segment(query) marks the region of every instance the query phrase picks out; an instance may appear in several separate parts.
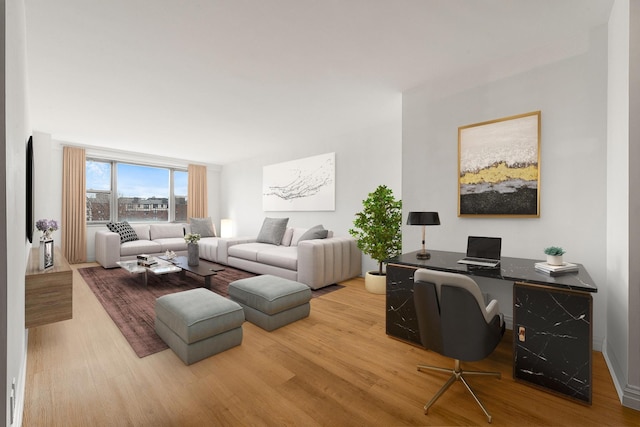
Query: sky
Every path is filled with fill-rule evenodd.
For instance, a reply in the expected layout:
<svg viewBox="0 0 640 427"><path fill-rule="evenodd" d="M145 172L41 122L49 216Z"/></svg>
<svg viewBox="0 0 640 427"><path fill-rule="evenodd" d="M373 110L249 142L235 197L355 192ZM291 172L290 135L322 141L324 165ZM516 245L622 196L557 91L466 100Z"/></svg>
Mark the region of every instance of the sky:
<svg viewBox="0 0 640 427"><path fill-rule="evenodd" d="M117 163L117 176L118 196L127 197L140 197L144 198L157 197L169 198L169 170L164 168L159 168L121 163ZM111 164L105 162L87 161L86 176L86 186L88 191L93 190L110 190L110 180ZM187 196L187 172L176 171L175 176L174 191L175 195Z"/></svg>

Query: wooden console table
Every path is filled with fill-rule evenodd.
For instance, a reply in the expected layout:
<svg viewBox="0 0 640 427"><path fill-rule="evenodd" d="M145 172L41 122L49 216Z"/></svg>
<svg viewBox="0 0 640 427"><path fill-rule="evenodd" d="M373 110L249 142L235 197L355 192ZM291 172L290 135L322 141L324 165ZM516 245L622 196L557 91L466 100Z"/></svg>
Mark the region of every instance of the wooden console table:
<svg viewBox="0 0 640 427"><path fill-rule="evenodd" d="M39 248L32 248L25 276L25 328L30 328L72 318L72 269L57 246L54 250L54 266L44 270L39 270Z"/></svg>

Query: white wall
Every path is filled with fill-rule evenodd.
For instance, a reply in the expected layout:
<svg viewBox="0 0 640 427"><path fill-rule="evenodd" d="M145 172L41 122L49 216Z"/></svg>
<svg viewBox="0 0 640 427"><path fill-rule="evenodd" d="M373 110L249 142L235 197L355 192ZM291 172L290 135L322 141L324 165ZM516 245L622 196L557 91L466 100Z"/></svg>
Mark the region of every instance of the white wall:
<svg viewBox="0 0 640 427"><path fill-rule="evenodd" d="M640 333L640 266L637 261L640 250L640 226L637 221L640 214L640 196L637 191L640 180L640 167L636 164L640 154L640 124L634 118L640 114L640 83L637 78L640 67L640 4L626 0L617 0L612 10L609 23L608 146L607 207L607 286L608 290L606 347L603 351L613 377L614 383L624 405L640 410Z"/></svg>
<svg viewBox="0 0 640 427"><path fill-rule="evenodd" d="M27 101L25 15L24 4L21 0L0 3L2 29L1 44L6 49L2 57L4 103L2 109L2 135L3 149L0 155L2 165L4 183L0 199L0 242L2 257L0 261L0 269L3 273L0 278L0 311L2 315L0 322L0 355L0 375L2 387L2 411L5 421L5 425L20 425L22 417L24 397L24 387L26 372L26 331L24 327L24 315L25 273L27 258L31 245L25 236L26 143L29 136L29 119ZM14 379L16 384L13 424L11 423L10 395Z"/></svg>
<svg viewBox="0 0 640 427"><path fill-rule="evenodd" d="M390 100L394 113L384 122L329 139L318 139L311 135L300 143L299 149L291 152L280 152L267 156L224 166L221 181L221 215L234 221L235 236L256 236L265 217L290 217L289 225L296 227L309 227L320 224L333 231L335 235L348 236L348 229L352 227L355 214L362 209L362 200L379 185L384 184L393 190L397 198L401 198L401 101L400 94ZM262 175L264 166L331 152L336 152L336 210L329 212L264 212L262 206ZM363 271L376 269L376 262L365 256L363 260Z"/></svg>
<svg viewBox="0 0 640 427"><path fill-rule="evenodd" d="M614 4L610 18L609 33L608 141L607 210L607 336L605 354L616 377L626 378L628 363L628 321L629 249L627 244L629 233L629 209L628 205L629 187L629 165L627 160L629 153L629 1L619 1Z"/></svg>
<svg viewBox="0 0 640 427"><path fill-rule="evenodd" d="M566 260L584 264L600 291L594 297L594 347L601 348L606 329L606 161L606 112L607 38L606 27L592 33L583 53L439 98L433 97L432 83L403 93L403 136L402 183L405 215L410 210L431 210L440 212L441 226L428 228L427 245L434 249L465 252L467 235L501 236L503 240L503 255L544 260L543 248L554 244L567 249ZM542 111L541 158L541 218L458 218L457 213L457 128L461 126L538 110ZM512 288L498 282L484 285L490 287L489 294L498 298L501 308L508 317L512 315ZM420 248L419 230L405 225L403 232L403 253Z"/></svg>

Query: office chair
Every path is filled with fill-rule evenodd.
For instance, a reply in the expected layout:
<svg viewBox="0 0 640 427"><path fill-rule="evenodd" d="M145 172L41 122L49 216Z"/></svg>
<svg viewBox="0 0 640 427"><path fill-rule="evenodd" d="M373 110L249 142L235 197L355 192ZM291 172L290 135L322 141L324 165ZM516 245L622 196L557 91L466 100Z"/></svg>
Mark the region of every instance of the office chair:
<svg viewBox="0 0 640 427"><path fill-rule="evenodd" d="M421 341L425 348L454 359L454 368L450 369L426 365L418 365L418 371L427 370L451 373L451 377L424 407L424 414L457 379L462 382L486 415L488 422L491 423L492 418L464 378L470 376L493 376L501 378L501 373L497 372L463 371L460 366L460 361L468 362L481 360L491 354L501 340L505 330L503 317L499 310L498 303L495 299L485 306L482 294L476 282L470 277L465 275L424 269L418 269L414 276L414 299Z"/></svg>

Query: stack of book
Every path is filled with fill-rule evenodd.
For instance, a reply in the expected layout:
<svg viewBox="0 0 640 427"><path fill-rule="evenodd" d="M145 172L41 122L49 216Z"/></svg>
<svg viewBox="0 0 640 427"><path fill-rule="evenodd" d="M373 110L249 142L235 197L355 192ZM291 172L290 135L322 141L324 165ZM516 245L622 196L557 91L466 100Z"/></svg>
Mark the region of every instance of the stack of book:
<svg viewBox="0 0 640 427"><path fill-rule="evenodd" d="M141 255L137 255L137 261L138 265L145 267L151 267L158 264L155 258L150 256L146 254L139 254Z"/></svg>
<svg viewBox="0 0 640 427"><path fill-rule="evenodd" d="M561 265L552 265L545 262L536 262L535 267L536 271L542 272L552 276L555 276L573 272L578 272L579 268L577 264L569 263L566 262Z"/></svg>

